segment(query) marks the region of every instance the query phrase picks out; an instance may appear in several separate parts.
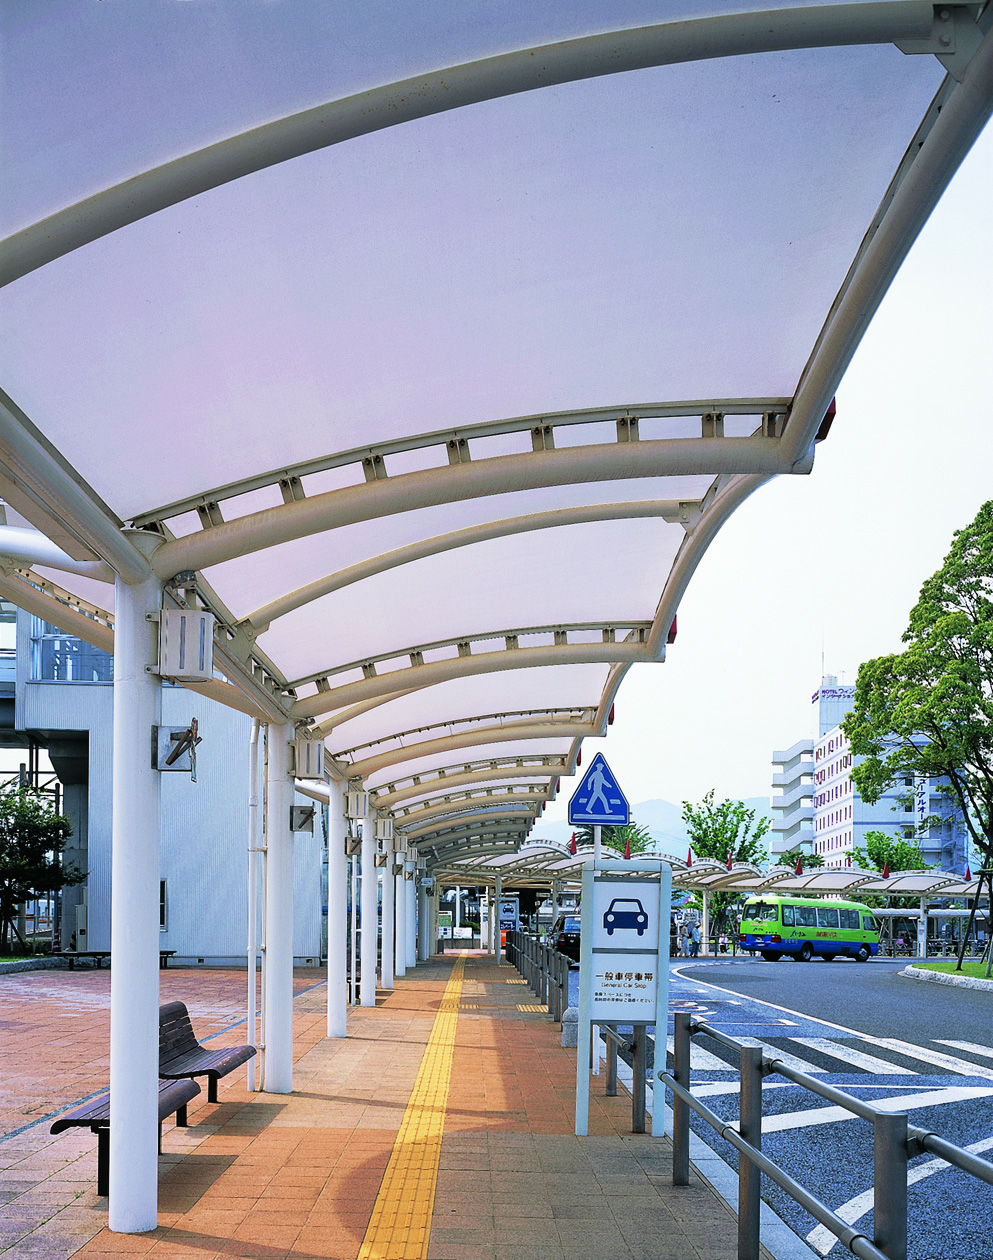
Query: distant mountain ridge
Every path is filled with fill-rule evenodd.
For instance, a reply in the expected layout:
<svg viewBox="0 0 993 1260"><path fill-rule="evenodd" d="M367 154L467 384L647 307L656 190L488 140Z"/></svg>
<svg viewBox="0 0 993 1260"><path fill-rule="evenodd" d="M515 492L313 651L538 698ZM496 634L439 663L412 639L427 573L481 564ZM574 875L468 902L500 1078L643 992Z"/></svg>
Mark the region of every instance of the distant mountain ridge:
<svg viewBox="0 0 993 1260"><path fill-rule="evenodd" d="M682 820L682 807L665 800L654 799L631 805L631 816L633 820L648 827L660 852L666 852L684 858L690 842ZM564 821L556 822L545 822L540 819L530 836L531 841L545 840L567 845L574 828ZM766 797L746 798L743 802L747 807L756 809L756 819L763 816L771 818L770 799Z"/></svg>

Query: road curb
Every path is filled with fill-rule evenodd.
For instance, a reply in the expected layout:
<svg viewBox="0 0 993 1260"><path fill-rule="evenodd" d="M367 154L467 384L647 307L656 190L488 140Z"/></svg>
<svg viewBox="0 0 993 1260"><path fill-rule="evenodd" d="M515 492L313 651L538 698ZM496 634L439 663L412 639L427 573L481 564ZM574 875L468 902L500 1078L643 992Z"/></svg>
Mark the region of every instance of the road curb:
<svg viewBox="0 0 993 1260"><path fill-rule="evenodd" d="M904 977L933 982L981 991L993 992L993 979L976 978L965 976L958 976L943 972L928 971L914 966L901 970L898 974Z"/></svg>
<svg viewBox="0 0 993 1260"><path fill-rule="evenodd" d="M28 971L46 969L61 969L66 967L64 960L49 958L39 958L41 959L23 960L0 963L0 975Z"/></svg>

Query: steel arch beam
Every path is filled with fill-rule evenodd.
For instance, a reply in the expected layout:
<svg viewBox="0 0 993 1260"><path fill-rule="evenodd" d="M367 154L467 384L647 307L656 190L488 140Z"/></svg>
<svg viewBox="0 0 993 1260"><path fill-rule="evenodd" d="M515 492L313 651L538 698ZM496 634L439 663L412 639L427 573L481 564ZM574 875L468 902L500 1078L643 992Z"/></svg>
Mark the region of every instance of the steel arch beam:
<svg viewBox="0 0 993 1260"><path fill-rule="evenodd" d="M453 774L447 773L442 777L423 778L420 783L388 792L377 790L375 794L376 808L390 810L401 803L423 796L430 796L442 789L457 789L501 779L514 778L539 779L547 775L550 780L571 773L568 762L562 758L545 765L521 765L499 766Z"/></svg>
<svg viewBox="0 0 993 1260"><path fill-rule="evenodd" d="M544 739L553 740L568 739L572 740L603 734L601 728L595 723L574 722L558 724L551 722L524 722L513 724L488 726L439 737L371 755L346 767L347 777L364 780L373 774L389 767L422 759L436 754L475 746Z"/></svg>
<svg viewBox="0 0 993 1260"><path fill-rule="evenodd" d="M411 675L416 676L418 686L427 686L459 678L509 670L573 664L609 664L619 662L633 663L651 659L645 645L634 643L568 643L556 645L529 647L450 658L363 679L326 691L320 691L296 701L290 712L295 720L312 718L340 706L378 696L387 695L409 687Z"/></svg>
<svg viewBox="0 0 993 1260"><path fill-rule="evenodd" d="M408 814L399 815L393 814L394 828L406 834L426 821L464 814L468 810L509 805L539 805L550 799L547 791L514 793L509 792L443 801L436 805L431 805Z"/></svg>
<svg viewBox="0 0 993 1260"><path fill-rule="evenodd" d="M911 1L886 4L860 3L719 16L610 32L520 50L424 74L302 111L228 138L144 172L58 212L0 243L0 285L6 284L67 253L138 220L221 185L301 155L400 124L477 103L553 85L663 65L782 50L930 39L934 22L933 5Z"/></svg>
<svg viewBox="0 0 993 1260"><path fill-rule="evenodd" d="M472 833L474 828L497 823L501 824L502 829L523 834L529 830L537 815L529 810L514 811L497 809L467 815L461 819L437 820L422 827L405 829L403 835L407 840L420 841L446 836L455 838L459 835Z"/></svg>
<svg viewBox="0 0 993 1260"><path fill-rule="evenodd" d="M286 542L344 526L452 502L560 485L672 476L712 476L754 472L768 474L810 472L811 460L787 463L780 453L780 438L755 434L747 437L673 438L602 444L492 457L481 460L420 470L332 490L251 513L202 531L163 542L150 561L156 575L166 581L180 571L199 570Z"/></svg>
<svg viewBox="0 0 993 1260"><path fill-rule="evenodd" d="M529 514L481 524L429 538L368 559L308 584L269 603L249 614L241 624L251 626L257 635L263 633L273 621L317 599L370 577L433 555L495 539L533 531L563 527L575 524L626 519L655 518L678 521L688 506L677 501L650 500L625 503L590 505Z"/></svg>

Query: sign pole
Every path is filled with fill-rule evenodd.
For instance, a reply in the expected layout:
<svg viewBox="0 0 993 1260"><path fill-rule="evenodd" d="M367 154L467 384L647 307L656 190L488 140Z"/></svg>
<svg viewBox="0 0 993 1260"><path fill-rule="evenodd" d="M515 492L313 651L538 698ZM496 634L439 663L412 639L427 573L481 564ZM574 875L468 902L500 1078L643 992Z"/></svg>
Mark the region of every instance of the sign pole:
<svg viewBox="0 0 993 1260"><path fill-rule="evenodd" d="M594 827L594 860L599 861L602 855L601 840L601 825L597 824Z"/></svg>

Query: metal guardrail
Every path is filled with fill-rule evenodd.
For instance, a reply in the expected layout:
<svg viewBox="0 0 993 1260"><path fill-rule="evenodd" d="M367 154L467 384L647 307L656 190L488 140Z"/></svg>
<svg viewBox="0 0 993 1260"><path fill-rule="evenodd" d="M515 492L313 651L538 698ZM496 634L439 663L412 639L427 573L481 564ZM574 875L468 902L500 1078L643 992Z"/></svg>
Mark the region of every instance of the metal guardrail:
<svg viewBox="0 0 993 1260"><path fill-rule="evenodd" d="M506 935L506 958L519 972L542 1004L546 1005L555 1020L561 1024L568 1002L569 970L573 960L553 949L536 936L522 931L508 931Z"/></svg>
<svg viewBox="0 0 993 1260"><path fill-rule="evenodd" d="M673 1185L689 1185L689 1112L691 1108L739 1152L738 1260L760 1260L760 1177L763 1172L841 1241L850 1252L864 1260L907 1260L907 1170L909 1158L928 1152L993 1186L993 1164L927 1130L909 1124L907 1113L888 1113L787 1065L768 1047L747 1044L719 1031L684 1011L674 1015L674 1072L657 1071L657 1079L673 1091ZM873 1239L853 1228L761 1151L762 1127L762 1079L774 1072L874 1124L874 1184ZM740 1054L739 1123L727 1122L690 1093L690 1038L701 1033Z"/></svg>

